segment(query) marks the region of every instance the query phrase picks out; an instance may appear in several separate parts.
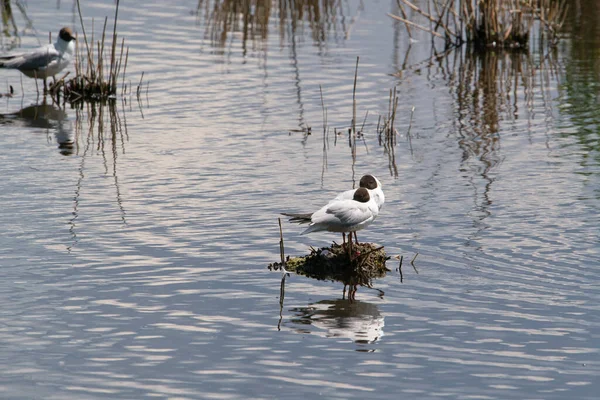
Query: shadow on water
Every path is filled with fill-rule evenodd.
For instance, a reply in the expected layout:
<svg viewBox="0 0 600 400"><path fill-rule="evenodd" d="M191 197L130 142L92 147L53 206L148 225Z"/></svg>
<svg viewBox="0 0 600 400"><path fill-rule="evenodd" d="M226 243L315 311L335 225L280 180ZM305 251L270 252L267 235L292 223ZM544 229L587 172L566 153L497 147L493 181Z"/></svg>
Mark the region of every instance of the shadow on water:
<svg viewBox="0 0 600 400"><path fill-rule="evenodd" d="M91 159L100 155L104 175L112 177L114 190L115 201L118 206L122 223L126 223L126 214L121 195L121 189L119 181L119 157L125 153L128 140L126 113L122 109L122 118L117 107L117 102L112 101L105 103L81 103L73 104L75 115L74 121L69 115L72 109L62 108L58 105L45 103L36 105L27 106L16 112L4 114L0 114L0 126L29 129L44 132L48 141L56 141L58 150L61 155L74 157L74 162L78 163L73 204L72 216L68 223L72 239L71 244L66 248L69 252L78 243L77 228L77 222L80 212L80 200L86 189L85 180L89 168L97 168L97 165L87 166ZM121 103L125 109L125 102Z"/></svg>
<svg viewBox="0 0 600 400"><path fill-rule="evenodd" d="M53 104L42 104L40 105L34 105L26 107L14 113L6 114L0 114L0 125L15 126L19 126L44 130L49 139L53 134L58 145L59 152L63 155L68 156L74 154L74 137L72 121L69 120L68 115L66 111Z"/></svg>
<svg viewBox="0 0 600 400"><path fill-rule="evenodd" d="M341 299L333 300L324 300L310 304L305 307L294 307L289 309L294 315L283 323L284 311L285 285L287 274L283 274L281 282L280 291L280 310L278 326L279 331L282 326L302 334L313 334L327 338L342 338L349 339L358 344L371 344L383 336L384 318L376 305L366 302L354 300L349 302L345 297L346 286ZM365 349L358 349L358 351L373 351Z"/></svg>
<svg viewBox="0 0 600 400"><path fill-rule="evenodd" d="M305 307L297 307L289 309L294 315L283 325L299 333L308 333L327 338L338 338L349 339L358 344L368 344L376 341L383 336L384 317L380 312L377 305L361 301L349 302L343 299L325 300L309 304Z"/></svg>

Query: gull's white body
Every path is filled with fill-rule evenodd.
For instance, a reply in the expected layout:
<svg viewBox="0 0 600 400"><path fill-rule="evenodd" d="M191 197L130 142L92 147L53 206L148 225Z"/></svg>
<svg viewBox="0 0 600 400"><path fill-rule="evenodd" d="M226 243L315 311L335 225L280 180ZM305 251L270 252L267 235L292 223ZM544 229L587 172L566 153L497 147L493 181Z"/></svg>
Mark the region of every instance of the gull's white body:
<svg viewBox="0 0 600 400"><path fill-rule="evenodd" d="M320 231L340 232L343 233L354 232L365 228L378 216L379 208L373 197L370 200L364 203L352 199L348 200L334 200L311 215L311 221L308 227L302 234Z"/></svg>
<svg viewBox="0 0 600 400"><path fill-rule="evenodd" d="M385 202L385 197L380 184L379 184L377 188L369 191L370 195L374 200L378 207L378 210L380 210ZM351 189L338 194L330 203L337 201L344 200L348 200L353 198L355 193L357 189Z"/></svg>
<svg viewBox="0 0 600 400"><path fill-rule="evenodd" d="M55 43L46 45L30 52L0 56L0 68L17 69L27 76L31 78L45 79L56 75L65 69L71 61L74 55L75 45L73 39L65 40L59 35Z"/></svg>
<svg viewBox="0 0 600 400"><path fill-rule="evenodd" d="M302 224L308 223L309 226L302 234L320 231L341 232L345 243L345 234L349 232L350 246L353 232L357 244L356 231L366 228L377 216L385 201L385 197L381 188L381 184L374 176L367 174L360 179L360 188L345 191L341 193L319 210L311 214L295 213L283 213L292 222Z"/></svg>

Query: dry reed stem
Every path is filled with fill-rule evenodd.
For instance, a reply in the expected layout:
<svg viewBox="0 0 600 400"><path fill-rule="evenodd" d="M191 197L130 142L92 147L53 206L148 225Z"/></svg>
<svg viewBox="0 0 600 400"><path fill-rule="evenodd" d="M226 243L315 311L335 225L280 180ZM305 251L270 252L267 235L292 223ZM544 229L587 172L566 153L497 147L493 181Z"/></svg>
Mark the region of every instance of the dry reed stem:
<svg viewBox="0 0 600 400"><path fill-rule="evenodd" d="M279 229L280 233L280 243L279 241L280 247L280 254L281 262L283 269L285 266L285 262L284 245L284 241L283 237L282 230L281 218L278 218Z"/></svg>
<svg viewBox="0 0 600 400"><path fill-rule="evenodd" d="M76 0L77 7L81 25L87 50L88 58L91 53L90 54L90 50L89 45L87 40L87 36L85 31L85 27L83 21L80 5L80 1L78 0ZM88 59L88 61L91 65L91 59Z"/></svg>
<svg viewBox="0 0 600 400"><path fill-rule="evenodd" d="M76 43L75 68L76 76L68 81L60 83L64 97L68 101L87 100L94 101L105 100L117 95L117 85L122 69L123 73L122 83L123 87L122 94L125 94L125 73L127 65L129 49L125 50L124 39L121 40L121 49L117 49L118 43L117 27L120 1L116 1L110 51L106 48L107 40L106 34L108 21L108 17L105 17L100 40L94 41L94 19L92 18L91 40L88 39L84 23L79 0L76 1L77 8L86 46L86 55L79 51L81 47ZM138 99L142 88L143 74L138 87ZM84 60L87 60L86 68L83 67ZM125 53L125 61L122 60ZM54 94L58 96L59 92Z"/></svg>
<svg viewBox="0 0 600 400"><path fill-rule="evenodd" d="M433 31L430 29L426 27L424 27L413 22L400 17L389 13L387 15L392 18L402 22L408 25L410 25L427 32L433 35L438 37L443 38L444 36L437 32Z"/></svg>
<svg viewBox="0 0 600 400"><path fill-rule="evenodd" d="M109 86L112 92L116 92L116 78L115 74L116 70L115 65L115 53L117 37L116 31L118 18L119 0L117 0L116 5L113 30L113 37L111 57L110 71Z"/></svg>
<svg viewBox="0 0 600 400"><path fill-rule="evenodd" d="M406 20L408 20L408 17L402 5L399 0L397 2L398 7L400 10L402 14L402 17ZM404 24L405 28L406 29L408 34L411 39L413 38L411 29L409 24Z"/></svg>
<svg viewBox="0 0 600 400"><path fill-rule="evenodd" d="M396 0L397 4L402 16L387 14L393 18L404 23L408 32L411 26L427 32L435 37L445 39L447 46L457 47L466 42L474 44L478 48L492 47L497 48L518 48L527 46L531 30L534 25L534 20L539 20L543 30L549 33L551 45L556 42L558 31L564 22L567 6L566 1L540 0L434 0L426 1L427 7L421 7L408 0ZM403 6L409 7L413 11L426 19L430 24L429 28L416 22L409 20ZM438 31L443 29L443 34Z"/></svg>
<svg viewBox="0 0 600 400"><path fill-rule="evenodd" d="M126 87L125 82L126 69L128 61L129 47L127 47L127 49L125 57L125 62L123 70L122 89L122 94L124 94L125 90Z"/></svg>
<svg viewBox="0 0 600 400"><path fill-rule="evenodd" d="M353 93L353 110L352 125L352 129L355 134L356 132L356 125L355 127L356 119L356 95L357 75L358 71L359 57L357 56L355 72L354 78Z"/></svg>

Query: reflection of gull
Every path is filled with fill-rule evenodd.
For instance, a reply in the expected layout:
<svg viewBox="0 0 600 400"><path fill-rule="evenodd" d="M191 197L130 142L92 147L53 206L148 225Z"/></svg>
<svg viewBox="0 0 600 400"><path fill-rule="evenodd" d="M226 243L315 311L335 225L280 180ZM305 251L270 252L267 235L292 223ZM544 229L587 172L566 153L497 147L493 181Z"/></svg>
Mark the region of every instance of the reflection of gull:
<svg viewBox="0 0 600 400"><path fill-rule="evenodd" d="M44 79L44 86L46 89L46 78L54 76L66 68L69 64L74 54L75 46L73 41L75 38L70 28L65 27L60 30L59 35L55 43L44 46L27 53L23 53L0 56L0 68L4 68L17 69L30 78Z"/></svg>
<svg viewBox="0 0 600 400"><path fill-rule="evenodd" d="M292 323L302 326L311 325L320 329L317 331L311 331L309 332L323 337L336 338L347 338L357 343L371 343L383 336L384 318L380 313L377 306L373 304L359 301L349 302L340 298L340 300L326 300L312 304L307 307L293 309L296 313L296 317L291 319ZM298 328L304 331L307 328Z"/></svg>
<svg viewBox="0 0 600 400"><path fill-rule="evenodd" d="M65 110L61 109L54 105L48 104L40 104L27 107L15 113L0 115L0 125L7 125L34 128L41 128L47 131L53 131L59 146L60 153L64 155L69 155L73 154L73 147L74 139L71 121L68 120L68 116Z"/></svg>

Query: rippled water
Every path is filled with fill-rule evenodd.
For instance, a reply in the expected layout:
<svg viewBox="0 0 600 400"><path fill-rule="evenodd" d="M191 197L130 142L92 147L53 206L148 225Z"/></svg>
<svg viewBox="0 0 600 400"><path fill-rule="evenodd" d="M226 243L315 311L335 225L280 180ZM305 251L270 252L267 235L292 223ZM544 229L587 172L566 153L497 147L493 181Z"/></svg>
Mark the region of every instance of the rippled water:
<svg viewBox="0 0 600 400"><path fill-rule="evenodd" d="M0 226L0 302L0 392L2 398L323 398L593 399L600 388L600 236L600 146L596 62L585 49L598 48L597 35L567 36L551 54L469 56L464 49L430 62L430 41L424 33L410 46L403 27L384 16L397 2L327 2L302 4L249 2L254 19L246 30L242 18L228 18L226 2L209 2L147 5L121 4L118 30L131 48L126 78L135 88L143 70L145 83L140 102L128 94L115 108L35 106L35 84L14 72L2 70L0 76L17 90L17 97L0 100ZM374 282L374 289L360 288L353 303L343 298L343 284L292 276L285 280L283 305L280 301L281 275L265 267L279 258L279 211L312 211L370 171L382 181L387 201L378 220L359 237L385 245L389 254L404 256L402 284L395 259L389 260L390 274ZM64 24L80 27L71 4L29 5L27 11L41 39ZM304 237L296 225L283 225L287 254L297 255L340 238L327 232ZM375 134L378 116L388 114L389 90L398 88L397 143L389 153ZM369 112L354 163L345 132L352 117L353 78L358 55L357 120ZM98 36L104 16L112 17L113 1L82 3L85 19ZM595 25L584 10L567 23L587 27ZM320 86L330 129L324 144ZM21 39L22 48L39 44L30 30ZM418 253L415 272L408 262Z"/></svg>

